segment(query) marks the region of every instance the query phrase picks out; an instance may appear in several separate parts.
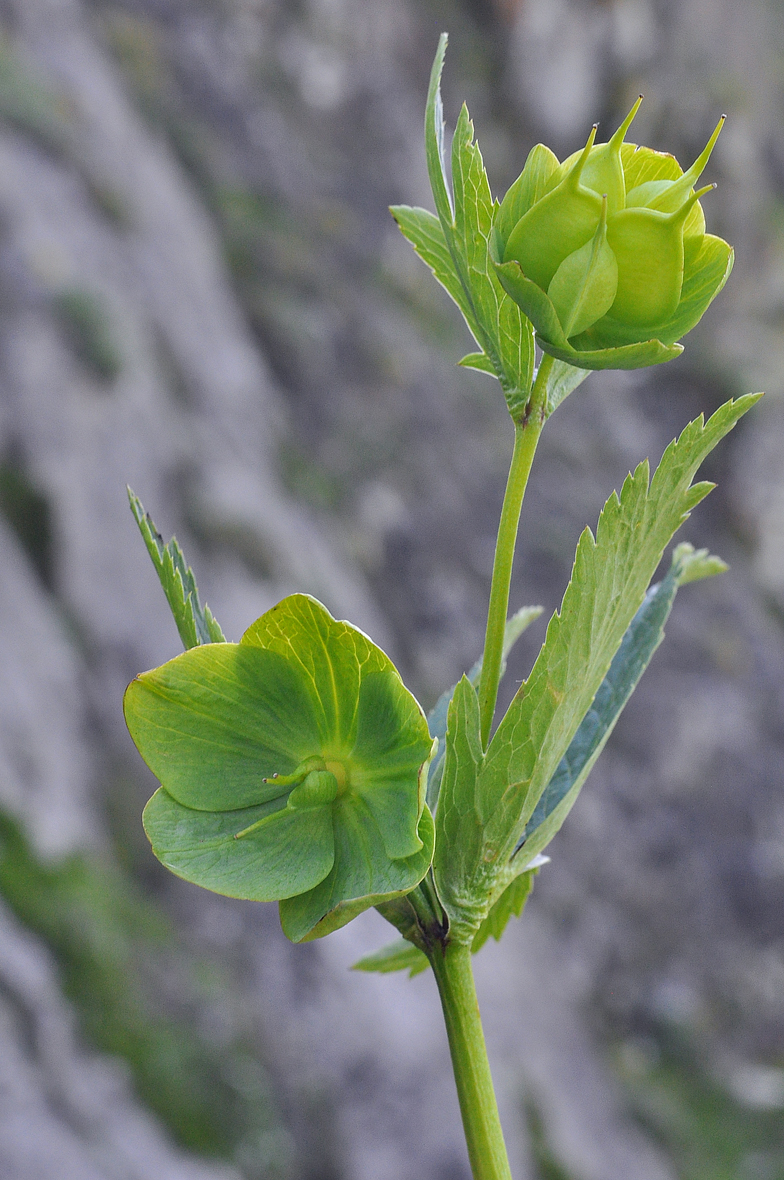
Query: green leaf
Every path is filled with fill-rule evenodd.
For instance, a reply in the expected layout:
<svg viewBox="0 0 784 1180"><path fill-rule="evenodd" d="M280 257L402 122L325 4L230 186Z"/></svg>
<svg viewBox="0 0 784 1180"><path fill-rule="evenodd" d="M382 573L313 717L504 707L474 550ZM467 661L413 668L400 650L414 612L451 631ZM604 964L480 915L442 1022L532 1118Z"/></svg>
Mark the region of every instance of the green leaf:
<svg viewBox="0 0 784 1180"><path fill-rule="evenodd" d="M186 564L181 550L174 536L166 546L150 515L146 513L141 502L128 486L127 491L132 512L140 530L164 591L181 639L185 648L191 648L199 645L224 641L224 635L208 606L201 607L198 592L192 571Z"/></svg>
<svg viewBox="0 0 784 1180"><path fill-rule="evenodd" d="M491 250L495 209L479 146L474 141L473 125L464 104L459 116L452 143L452 174L454 205L454 252L478 329L477 340L490 361L502 386L511 415L516 418L525 408L532 383L534 360L533 331L526 317L516 303L506 295L496 277Z"/></svg>
<svg viewBox="0 0 784 1180"><path fill-rule="evenodd" d="M675 550L673 556L673 564L679 564L678 587L682 586L691 582L713 576L727 571L730 567L719 556L710 554L707 549L696 550L687 542L683 542Z"/></svg>
<svg viewBox="0 0 784 1180"><path fill-rule="evenodd" d="M476 366L498 377L513 418L523 412L530 394L534 362L533 329L518 306L506 296L495 278L489 251L495 211L481 155L473 140L473 129L465 106L461 112L452 145L452 175L454 195L450 197L444 161L444 127L440 85L447 39L442 33L431 73L425 119L426 159L441 235L421 211L396 206L392 212L405 235L457 304L489 364Z"/></svg>
<svg viewBox="0 0 784 1180"><path fill-rule="evenodd" d="M480 732L479 708L476 690L464 675L457 685L449 706L444 764L436 821L436 847L433 860L433 875L440 900L449 919L450 938L463 943L474 934L486 913L486 893L465 888L466 882L473 883L486 845L484 830L489 818L476 787L484 760Z"/></svg>
<svg viewBox="0 0 784 1180"><path fill-rule="evenodd" d="M535 358L534 335L533 325L514 300L498 287L501 296L498 312L498 333L502 371L500 380L509 412L516 422L525 411L533 382ZM490 273L494 274L491 263Z"/></svg>
<svg viewBox="0 0 784 1180"><path fill-rule="evenodd" d="M408 970L410 978L426 970L430 964L424 952L405 939L401 938L396 940L370 955L364 957L353 965L352 970L381 973L390 973L402 970Z"/></svg>
<svg viewBox="0 0 784 1180"><path fill-rule="evenodd" d="M705 425L701 418L691 423L667 449L649 487L647 462L625 481L620 498L614 493L602 511L595 541L588 529L580 539L572 577L559 612L552 617L544 644L527 681L521 687L491 741L483 761L474 731L468 681L450 707L446 757L437 819L438 839L433 869L440 896L450 920L450 937L465 942L472 938L492 904L525 865L510 862L539 801L582 723L643 600L649 583L669 539L713 485L690 483L704 457L758 398L753 394L723 406ZM541 845L538 839L530 848L532 855Z"/></svg>
<svg viewBox="0 0 784 1180"><path fill-rule="evenodd" d="M438 216L443 226L447 227L453 224L453 214L446 176L444 156L444 141L445 133L442 102L440 90L440 82L449 35L441 33L431 72L425 114L425 144L427 168Z"/></svg>
<svg viewBox="0 0 784 1180"><path fill-rule="evenodd" d="M525 834L515 850L515 857L526 862L544 849L561 826L612 731L616 722L654 653L664 637L664 628L678 588L686 583L722 572L727 568L724 562L704 549L696 552L689 543L683 543L675 549L669 571L661 583L651 586L627 630L607 674L551 780L542 794L527 825Z"/></svg>
<svg viewBox="0 0 784 1180"><path fill-rule="evenodd" d="M413 246L417 254L426 264L459 308L472 334L476 336L478 330L472 309L448 246L441 223L435 215L422 208L400 205L390 207L390 211L402 233Z"/></svg>
<svg viewBox="0 0 784 1180"><path fill-rule="evenodd" d="M483 372L495 378L498 378L495 369L489 357L484 352L474 352L463 357L458 363L461 366Z"/></svg>
<svg viewBox="0 0 784 1180"><path fill-rule="evenodd" d="M456 686L452 686L442 694L428 716L428 723L431 735L438 741L438 748L430 764L427 795L427 801L431 811L435 813L443 766L448 710ZM503 677L506 669L506 662L513 647L528 626L542 614L543 608L539 606L522 607L508 618L505 629L499 677ZM474 664L467 675L474 688L478 687L483 662L481 656Z"/></svg>
<svg viewBox="0 0 784 1180"><path fill-rule="evenodd" d="M422 710L404 686L389 658L355 627L334 619L315 598L292 594L248 628L240 644L212 644L194 648L159 668L136 678L125 694L126 721L139 751L164 788L149 806L145 824L156 855L181 876L219 892L261 900L298 898L288 909L287 927L299 941L320 923L338 925L381 897L412 889L426 872L432 855L433 825L423 799L432 744Z"/></svg>
<svg viewBox="0 0 784 1180"><path fill-rule="evenodd" d="M547 404L546 411L548 417L566 397L578 387L590 374L590 370L575 367L561 360L555 360L547 383Z"/></svg>
<svg viewBox="0 0 784 1180"><path fill-rule="evenodd" d="M560 611L550 620L546 640L527 681L522 685L489 745L478 789L482 793L484 810L490 817L485 834L488 854L497 848L508 856L515 846L591 704L638 609L668 541L713 486L706 483L690 484L696 470L713 448L758 399L756 394L725 403L705 425L701 417L687 426L679 438L668 446L649 486L647 463L642 463L624 483L620 498L615 494L605 503L595 539L587 528L579 541L573 572Z"/></svg>
<svg viewBox="0 0 784 1180"><path fill-rule="evenodd" d="M491 936L499 942L511 916L520 917L525 904L533 888L534 878L542 865L538 863L530 866L512 880L492 906L477 930L472 943L472 953L478 953ZM541 863L546 863L547 858L539 858Z"/></svg>

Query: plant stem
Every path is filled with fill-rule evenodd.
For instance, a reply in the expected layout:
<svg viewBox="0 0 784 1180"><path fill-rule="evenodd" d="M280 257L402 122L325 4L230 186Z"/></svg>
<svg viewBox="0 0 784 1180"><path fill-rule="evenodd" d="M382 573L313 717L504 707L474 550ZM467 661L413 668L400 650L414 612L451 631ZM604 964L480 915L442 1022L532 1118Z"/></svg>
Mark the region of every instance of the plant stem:
<svg viewBox="0 0 784 1180"><path fill-rule="evenodd" d="M495 551L483 660L479 688L480 730L483 749L487 748L497 700L514 553L522 504L538 440L544 423L548 377L553 364L553 358L545 354L540 364L530 397L521 421L515 423L515 442L500 519Z"/></svg>
<svg viewBox="0 0 784 1180"><path fill-rule="evenodd" d="M448 943L435 946L429 956L437 983L443 1010L470 1163L474 1180L512 1180L495 1096L473 978L470 946Z"/></svg>

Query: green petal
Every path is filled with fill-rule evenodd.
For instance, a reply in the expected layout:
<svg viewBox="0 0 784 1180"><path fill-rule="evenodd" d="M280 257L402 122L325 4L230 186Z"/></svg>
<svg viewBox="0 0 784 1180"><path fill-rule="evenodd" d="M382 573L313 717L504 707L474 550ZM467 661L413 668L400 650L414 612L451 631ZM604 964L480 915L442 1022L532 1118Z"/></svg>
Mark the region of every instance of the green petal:
<svg viewBox="0 0 784 1180"><path fill-rule="evenodd" d="M725 283L731 271L734 259L734 251L724 240L712 235L705 235L696 256L687 253L680 301L673 315L661 325L637 328L622 324L607 315L571 341L574 347L582 350L599 349L643 342L645 337L654 334L665 346L674 343L694 327Z"/></svg>
<svg viewBox="0 0 784 1180"><path fill-rule="evenodd" d="M495 223L504 247L516 224L545 193L549 182L559 167L559 161L550 148L540 142L531 149L522 172L506 193L501 203Z"/></svg>
<svg viewBox="0 0 784 1180"><path fill-rule="evenodd" d="M643 183L656 180L675 180L683 174L683 170L673 155L660 152L645 146L640 146L626 142L621 149L621 157L624 173L626 193Z"/></svg>
<svg viewBox="0 0 784 1180"><path fill-rule="evenodd" d="M657 329L657 334L665 344L682 337L697 324L708 307L726 283L734 263L734 251L722 238L705 234L698 254L691 260L687 257L680 303L674 314L661 329Z"/></svg>
<svg viewBox="0 0 784 1180"><path fill-rule="evenodd" d="M547 294L535 283L525 276L519 262L513 260L505 263L497 263L495 267L500 283L512 299L517 303L534 326L538 334L558 345L569 347L554 306Z"/></svg>
<svg viewBox="0 0 784 1180"><path fill-rule="evenodd" d="M422 769L429 761L432 743L429 734L424 735L416 702L408 693L403 697L394 680L388 675L376 673L365 677L360 690L356 744L351 752L351 797L359 796L372 814L380 830L388 856L392 859L411 856L422 847L416 828L424 803L422 784Z"/></svg>
<svg viewBox="0 0 784 1180"><path fill-rule="evenodd" d="M434 824L429 810L425 807L419 825L420 851L405 859L391 860L387 857L374 819L367 810L357 806L335 808L335 859L333 867L327 878L308 892L280 902L281 925L286 936L294 942L308 941L325 935L347 923L364 910L381 902L411 891L423 878L431 862L434 843Z"/></svg>
<svg viewBox="0 0 784 1180"><path fill-rule="evenodd" d="M609 369L622 369L627 370L651 366L677 358L683 352L683 347L677 343L666 347L661 341L655 339L644 342L618 347L590 350L580 350L570 347L565 348L556 346L538 336L536 341L545 352L575 367L592 370Z"/></svg>
<svg viewBox="0 0 784 1180"><path fill-rule="evenodd" d="M283 657L298 673L314 700L323 741L343 750L355 744L357 728L357 706L361 679L370 672L383 671L397 675L390 660L365 634L347 622L335 620L321 603L306 594L294 594L284 599L250 626L241 639L240 647L261 648Z"/></svg>
<svg viewBox="0 0 784 1180"><path fill-rule="evenodd" d="M433 849L422 842L431 820L420 820L425 806L425 777L432 744L425 716L387 656L356 628L334 619L321 604L305 595L292 595L255 622L239 644L204 644L136 680L126 692L126 718L136 745L164 788L149 805L146 824L156 855L176 873L216 891L259 900L284 899L299 893L309 895L334 867L334 828L341 848L340 872L333 873L325 906L308 929L338 905L413 887L425 872Z"/></svg>
<svg viewBox="0 0 784 1180"><path fill-rule="evenodd" d="M331 806L295 813L276 801L262 806L221 813L199 811L180 805L165 790L159 789L148 802L143 815L144 827L156 856L172 872L188 881L228 896L247 900L270 901L311 890L330 873L334 861L334 842ZM251 831L237 839L237 834L251 827Z"/></svg>
<svg viewBox="0 0 784 1180"><path fill-rule="evenodd" d="M156 777L176 800L188 807L212 811L232 810L262 803L281 794L281 786L262 780L276 772L283 774L293 771L300 761L318 750L322 735L315 702L301 676L277 653L240 645L215 643L190 649L159 668L135 678L126 691L124 705L127 725L140 753Z"/></svg>

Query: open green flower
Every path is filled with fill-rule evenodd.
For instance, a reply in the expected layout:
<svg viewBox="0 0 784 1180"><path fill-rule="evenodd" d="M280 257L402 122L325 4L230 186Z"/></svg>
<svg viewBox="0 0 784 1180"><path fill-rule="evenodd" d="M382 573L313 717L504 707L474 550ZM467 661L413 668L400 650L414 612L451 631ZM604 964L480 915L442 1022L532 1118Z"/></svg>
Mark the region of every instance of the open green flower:
<svg viewBox="0 0 784 1180"><path fill-rule="evenodd" d="M192 648L161 667L137 677L126 690L124 715L141 755L162 785L145 807L144 826L156 856L178 876L229 896L260 901L279 900L283 930L294 941L317 937L344 924L367 907L413 889L424 876L432 859L434 830L424 793L432 743L424 714L386 655L357 628L335 620L321 604L307 595L292 594L248 628L240 643L212 643Z"/></svg>
<svg viewBox="0 0 784 1180"><path fill-rule="evenodd" d="M496 213L492 245L499 281L532 322L542 349L579 369L636 368L671 360L683 350L677 339L693 328L725 283L733 264L733 251L725 241L705 232L705 221L699 198L715 186L693 189L709 159L724 120L723 116L703 152L685 173L673 156L623 141L640 103L640 98L608 143L595 144L595 126L584 148L562 163L544 144L536 145Z"/></svg>

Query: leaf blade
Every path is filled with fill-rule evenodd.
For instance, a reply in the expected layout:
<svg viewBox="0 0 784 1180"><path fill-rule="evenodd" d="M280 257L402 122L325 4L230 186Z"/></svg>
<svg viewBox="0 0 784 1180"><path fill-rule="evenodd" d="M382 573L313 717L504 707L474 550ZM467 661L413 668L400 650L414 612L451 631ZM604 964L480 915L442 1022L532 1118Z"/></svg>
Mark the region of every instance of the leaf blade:
<svg viewBox="0 0 784 1180"><path fill-rule="evenodd" d="M448 710L456 685L453 685L441 695L428 716L429 733L438 741L438 748L430 764L427 794L427 803L431 810L435 813L443 766ZM505 628L501 665L499 675L503 676L506 669L506 662L513 647L523 633L543 612L543 608L539 606L528 606L519 609L508 619ZM467 675L474 688L478 687L483 661L481 655Z"/></svg>
<svg viewBox="0 0 784 1180"><path fill-rule="evenodd" d="M580 790L606 743L621 713L664 636L664 628L678 589L689 582L722 572L727 566L718 558L684 543L674 551L670 569L662 582L650 587L642 604L635 615L613 659L607 674L551 780L539 800L514 855L527 858L539 855L562 825Z"/></svg>
<svg viewBox="0 0 784 1180"><path fill-rule="evenodd" d="M186 649L203 644L226 641L223 632L207 604L202 607L192 570L188 567L175 536L166 545L153 520L129 486L127 492L131 509L159 578L181 639Z"/></svg>
<svg viewBox="0 0 784 1180"><path fill-rule="evenodd" d="M434 276L459 308L471 333L476 336L477 328L472 309L452 256L439 218L423 208L398 205L390 207L390 211L401 232L412 245L416 253L430 269Z"/></svg>
<svg viewBox="0 0 784 1180"><path fill-rule="evenodd" d="M721 407L705 425L700 417L685 428L679 439L668 446L648 488L647 463L625 481L620 499L614 494L607 503L600 518L595 541L587 529L579 541L573 574L560 611L551 619L545 643L533 668L490 743L483 771L487 810L492 814L487 840L508 848L510 835L518 827L513 847L587 711L641 602L667 542L711 487L690 482L703 459L758 398L750 394Z"/></svg>
<svg viewBox="0 0 784 1180"><path fill-rule="evenodd" d="M390 973L407 969L410 978L426 970L429 965L427 958L423 951L404 938L400 938L356 962L351 969L365 972Z"/></svg>

